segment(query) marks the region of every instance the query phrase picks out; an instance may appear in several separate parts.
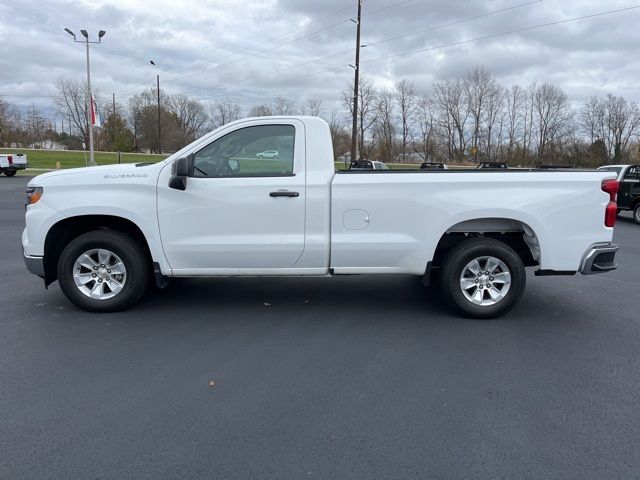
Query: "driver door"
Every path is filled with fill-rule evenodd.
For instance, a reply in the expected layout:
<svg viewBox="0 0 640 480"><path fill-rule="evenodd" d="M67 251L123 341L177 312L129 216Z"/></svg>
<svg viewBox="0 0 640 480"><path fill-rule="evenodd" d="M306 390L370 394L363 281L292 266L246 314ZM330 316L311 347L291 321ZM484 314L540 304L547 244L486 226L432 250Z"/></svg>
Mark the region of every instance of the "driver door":
<svg viewBox="0 0 640 480"><path fill-rule="evenodd" d="M305 181L304 126L300 121L266 119L262 122L251 121L246 127L238 126L216 138L209 144L193 152L193 171L187 182L186 191L168 188L171 165L163 170L158 183L158 218L164 252L175 275L186 275L236 273L267 273L271 269L293 268L304 251L305 227ZM279 159L258 158L257 153L276 149Z"/></svg>

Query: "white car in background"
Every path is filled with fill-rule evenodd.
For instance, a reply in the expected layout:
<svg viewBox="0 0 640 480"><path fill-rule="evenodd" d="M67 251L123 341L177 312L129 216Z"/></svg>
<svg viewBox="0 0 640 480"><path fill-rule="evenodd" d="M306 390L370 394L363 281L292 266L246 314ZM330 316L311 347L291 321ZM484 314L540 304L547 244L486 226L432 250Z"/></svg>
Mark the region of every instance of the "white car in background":
<svg viewBox="0 0 640 480"><path fill-rule="evenodd" d="M276 150L265 150L267 151L260 152L256 154L256 158L265 159L279 159L279 152Z"/></svg>

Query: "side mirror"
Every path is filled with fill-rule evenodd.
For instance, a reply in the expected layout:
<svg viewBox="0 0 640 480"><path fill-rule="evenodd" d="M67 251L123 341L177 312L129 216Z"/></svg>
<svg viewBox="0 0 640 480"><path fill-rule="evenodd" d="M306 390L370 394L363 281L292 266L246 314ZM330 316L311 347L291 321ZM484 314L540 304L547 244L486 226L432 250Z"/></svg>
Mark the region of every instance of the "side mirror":
<svg viewBox="0 0 640 480"><path fill-rule="evenodd" d="M184 191L186 188L187 180L191 173L192 160L192 156L180 158L174 161L172 165L172 174L169 183L170 188Z"/></svg>

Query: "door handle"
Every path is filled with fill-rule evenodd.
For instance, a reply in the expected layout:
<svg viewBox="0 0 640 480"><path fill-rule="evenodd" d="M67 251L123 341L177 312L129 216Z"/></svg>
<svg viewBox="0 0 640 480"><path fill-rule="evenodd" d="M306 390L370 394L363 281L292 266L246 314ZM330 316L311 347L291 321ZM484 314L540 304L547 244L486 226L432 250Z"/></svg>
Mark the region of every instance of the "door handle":
<svg viewBox="0 0 640 480"><path fill-rule="evenodd" d="M282 197L288 197L292 198L299 197L299 193L297 192L283 191L275 191L277 192L272 192L268 195L273 198Z"/></svg>

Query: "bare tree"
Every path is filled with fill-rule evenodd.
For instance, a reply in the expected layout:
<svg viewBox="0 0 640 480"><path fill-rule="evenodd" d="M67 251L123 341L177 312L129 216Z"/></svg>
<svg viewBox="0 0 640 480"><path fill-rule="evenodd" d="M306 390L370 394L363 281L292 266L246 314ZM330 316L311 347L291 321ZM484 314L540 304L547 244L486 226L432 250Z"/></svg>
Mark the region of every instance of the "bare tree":
<svg viewBox="0 0 640 480"><path fill-rule="evenodd" d="M241 110L239 105L233 103L217 101L209 105L209 114L210 126L213 130L226 124L241 118Z"/></svg>
<svg viewBox="0 0 640 480"><path fill-rule="evenodd" d="M430 161L434 159L437 147L435 135L435 114L432 99L428 96L423 96L417 103L414 113L415 124L417 124L419 133L419 142L414 142L414 151L425 161Z"/></svg>
<svg viewBox="0 0 640 480"><path fill-rule="evenodd" d="M507 150L507 157L511 162L514 156L514 151L517 146L523 144L524 127L526 118L526 91L521 87L516 85L507 90L505 94L508 145Z"/></svg>
<svg viewBox="0 0 640 480"><path fill-rule="evenodd" d="M273 111L271 107L268 105L261 104L263 105L256 105L251 108L249 112L249 117L269 116L273 115Z"/></svg>
<svg viewBox="0 0 640 480"><path fill-rule="evenodd" d="M365 155L365 141L366 137L376 121L378 112L377 103L377 92L374 86L363 76L359 81L357 126L358 132L358 142L359 159L362 160ZM342 92L342 102L345 108L353 115L353 82Z"/></svg>
<svg viewBox="0 0 640 480"><path fill-rule="evenodd" d="M340 116L334 111L331 115L329 122L329 127L332 140L334 159L348 151L350 147L350 132L345 128L340 119Z"/></svg>
<svg viewBox="0 0 640 480"><path fill-rule="evenodd" d="M555 85L545 84L537 88L535 92L533 105L535 113L536 129L538 136L538 159L543 160L547 158L551 146L555 143L561 142L569 133L571 110L568 97L564 91Z"/></svg>
<svg viewBox="0 0 640 480"><path fill-rule="evenodd" d="M396 131L394 111L394 96L392 92L384 90L378 94L377 115L377 120L375 126L375 135L377 140L378 152L382 161L390 162L394 160L395 154L395 149Z"/></svg>
<svg viewBox="0 0 640 480"><path fill-rule="evenodd" d="M75 128L83 138L85 143L88 144L87 90L85 83L60 77L54 83L55 92L53 96L53 101L59 113L68 117ZM99 95L96 89L93 94L99 104Z"/></svg>
<svg viewBox="0 0 640 480"><path fill-rule="evenodd" d="M177 123L180 134L178 141L182 146L190 143L201 135L208 120L204 105L200 102L190 98L183 94L176 94L170 96L167 103L170 111L175 115L175 120Z"/></svg>
<svg viewBox="0 0 640 480"><path fill-rule="evenodd" d="M294 102L292 102L283 97L279 96L274 98L272 105L272 110L275 115L295 115L297 111L297 108Z"/></svg>
<svg viewBox="0 0 640 480"><path fill-rule="evenodd" d="M466 98L463 82L459 80L448 80L434 83L433 95L434 103L436 107L439 128L448 143L449 159L465 160L465 153L469 140L466 133L469 117L470 117L469 104Z"/></svg>
<svg viewBox="0 0 640 480"><path fill-rule="evenodd" d="M487 102L494 96L497 88L497 82L489 72L484 67L478 66L469 72L463 83L468 104L468 108L471 118L471 142L473 149L473 156L475 161L477 161L480 150L482 124L486 117Z"/></svg>
<svg viewBox="0 0 640 480"><path fill-rule="evenodd" d="M305 104L303 105L302 110L303 115L318 116L322 116L322 100L318 98L308 98Z"/></svg>
<svg viewBox="0 0 640 480"><path fill-rule="evenodd" d="M580 116L580 123L583 130L591 139L592 144L598 140L602 140L605 144L608 158L615 163L619 163L625 158L629 157L630 147L632 140L640 136L640 109L635 102L628 103L624 98L608 94L605 98L592 97L582 108Z"/></svg>
<svg viewBox="0 0 640 480"><path fill-rule="evenodd" d="M416 107L416 93L414 85L406 80L402 80L396 84L394 97L398 108L398 114L400 126L400 134L401 138L400 149L401 156L403 163L406 159L408 147L411 142L414 114Z"/></svg>

